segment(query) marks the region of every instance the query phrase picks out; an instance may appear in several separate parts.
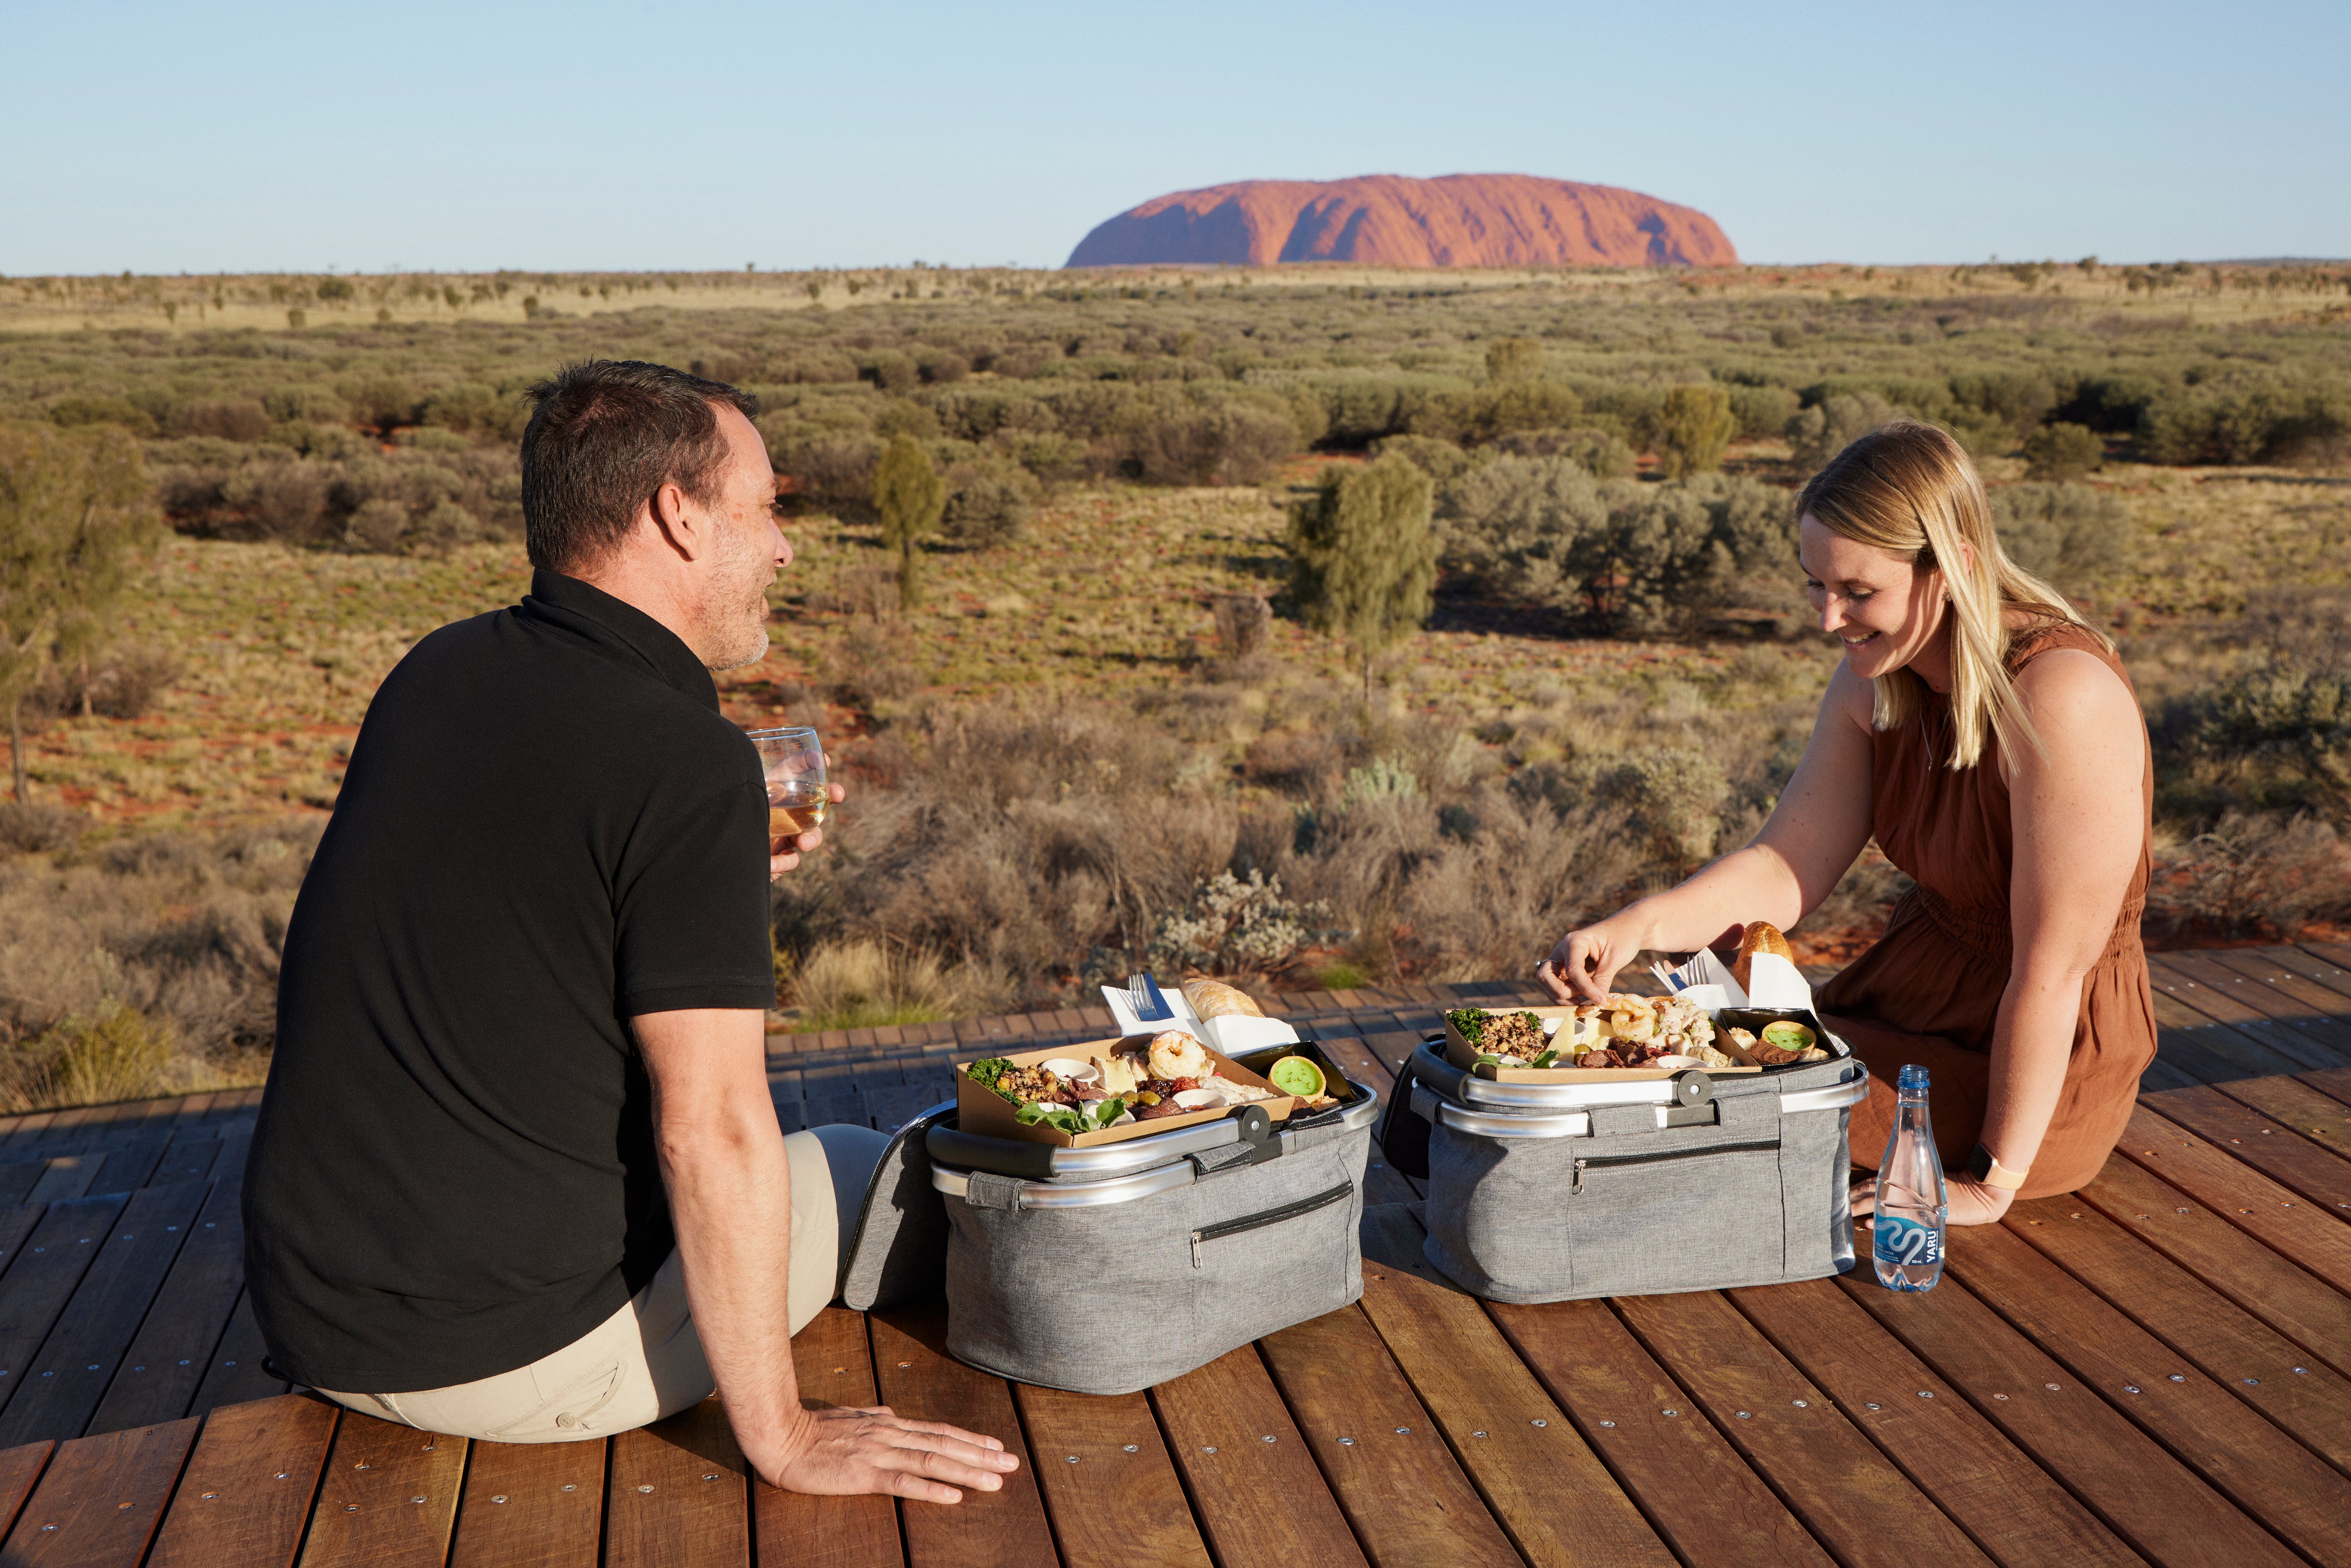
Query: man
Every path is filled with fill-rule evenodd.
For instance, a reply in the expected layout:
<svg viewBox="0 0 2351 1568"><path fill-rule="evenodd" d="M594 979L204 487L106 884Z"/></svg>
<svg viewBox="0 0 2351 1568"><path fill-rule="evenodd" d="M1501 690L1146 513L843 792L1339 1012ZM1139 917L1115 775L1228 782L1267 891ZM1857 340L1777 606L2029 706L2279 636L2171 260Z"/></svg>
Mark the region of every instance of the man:
<svg viewBox="0 0 2351 1568"><path fill-rule="evenodd" d="M763 1479L791 1490L958 1501L961 1488L996 1489L1015 1462L994 1438L874 1411L801 1409L789 1338L831 1298L842 1245L883 1141L869 1128L780 1134L764 1080L763 1011L774 1000L766 883L820 841L813 831L770 860L761 768L750 741L721 715L711 674L766 656L766 589L792 557L774 521L775 480L746 394L662 366L602 361L572 367L531 391L538 406L522 440L522 493L533 590L519 605L439 629L401 661L374 698L287 935L277 1043L246 1181L246 1278L277 1367L350 1408L435 1431L506 1442L601 1437L721 1394L744 1454Z"/></svg>

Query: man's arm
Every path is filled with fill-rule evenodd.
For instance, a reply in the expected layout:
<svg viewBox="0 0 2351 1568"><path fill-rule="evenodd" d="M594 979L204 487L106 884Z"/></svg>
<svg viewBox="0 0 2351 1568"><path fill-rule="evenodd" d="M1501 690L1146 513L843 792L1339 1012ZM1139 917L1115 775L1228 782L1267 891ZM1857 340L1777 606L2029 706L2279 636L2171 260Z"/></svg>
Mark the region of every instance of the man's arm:
<svg viewBox="0 0 2351 1568"><path fill-rule="evenodd" d="M804 1410L799 1398L786 1309L790 1234L789 1163L765 1077L763 1015L757 1010L712 1009L649 1013L632 1020L653 1085L657 1145L694 1322L740 1448L757 1473L772 1486L815 1494L882 1493L948 1504L961 1500L958 1486L995 1491L1018 1461L997 1440L941 1424L899 1420L888 1408Z"/></svg>

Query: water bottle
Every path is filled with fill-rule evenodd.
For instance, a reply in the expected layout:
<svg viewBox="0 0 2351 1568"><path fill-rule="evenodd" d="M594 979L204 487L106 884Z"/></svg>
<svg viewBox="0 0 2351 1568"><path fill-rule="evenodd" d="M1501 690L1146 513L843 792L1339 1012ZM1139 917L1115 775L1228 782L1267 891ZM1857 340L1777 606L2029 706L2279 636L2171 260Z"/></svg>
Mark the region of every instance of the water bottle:
<svg viewBox="0 0 2351 1568"><path fill-rule="evenodd" d="M1928 1103L1928 1075L1926 1068L1911 1063L1899 1070L1897 1115L1877 1178L1874 1235L1874 1263L1880 1284L1899 1291L1922 1291L1933 1289L1942 1272L1948 1206L1946 1186L1930 1125Z"/></svg>

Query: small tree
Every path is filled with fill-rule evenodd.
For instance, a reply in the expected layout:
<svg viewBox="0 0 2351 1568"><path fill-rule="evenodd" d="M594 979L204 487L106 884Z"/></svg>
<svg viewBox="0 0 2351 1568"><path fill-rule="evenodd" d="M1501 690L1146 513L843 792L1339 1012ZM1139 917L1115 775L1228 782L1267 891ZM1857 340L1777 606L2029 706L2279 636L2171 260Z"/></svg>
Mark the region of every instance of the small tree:
<svg viewBox="0 0 2351 1568"><path fill-rule="evenodd" d="M946 499L946 486L925 449L913 437L903 434L893 437L877 465L872 500L881 519L884 546L900 552L899 582L901 609L912 609L919 601L917 542L937 528Z"/></svg>
<svg viewBox="0 0 2351 1568"><path fill-rule="evenodd" d="M1430 612L1439 543L1432 520L1433 485L1426 475L1399 454L1387 454L1358 470L1326 467L1311 496L1293 507L1286 548L1292 560L1291 594L1309 626L1348 642L1361 664L1367 706L1372 660L1424 623Z"/></svg>
<svg viewBox="0 0 2351 1568"><path fill-rule="evenodd" d="M1541 356L1540 345L1530 340L1506 337L1490 342L1486 352L1486 365L1489 381L1499 384L1533 380L1540 374Z"/></svg>
<svg viewBox="0 0 2351 1568"><path fill-rule="evenodd" d="M160 529L134 438L111 425L68 432L45 426L0 426L0 700L8 709L14 795L20 803L27 798L22 707L26 693L48 661L59 656L84 664L107 638L109 615L129 585L132 558L151 547Z"/></svg>
<svg viewBox="0 0 2351 1568"><path fill-rule="evenodd" d="M1666 476L1670 479L1718 468L1727 446L1740 426L1727 390L1718 384L1679 384L1667 390L1653 419L1653 433Z"/></svg>

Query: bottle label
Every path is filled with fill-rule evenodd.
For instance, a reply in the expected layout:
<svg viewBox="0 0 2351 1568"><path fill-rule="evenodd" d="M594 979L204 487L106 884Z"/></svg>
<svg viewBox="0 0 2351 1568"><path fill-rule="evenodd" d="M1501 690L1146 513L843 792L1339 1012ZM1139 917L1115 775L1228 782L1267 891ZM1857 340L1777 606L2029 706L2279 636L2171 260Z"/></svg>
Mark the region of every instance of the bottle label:
<svg viewBox="0 0 2351 1568"><path fill-rule="evenodd" d="M1874 1218L1874 1250L1876 1260L1893 1266L1928 1266L1941 1261L1942 1239L1938 1229L1904 1218L1880 1213Z"/></svg>

